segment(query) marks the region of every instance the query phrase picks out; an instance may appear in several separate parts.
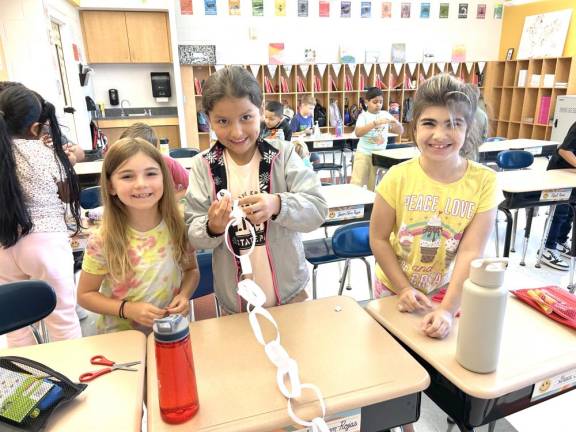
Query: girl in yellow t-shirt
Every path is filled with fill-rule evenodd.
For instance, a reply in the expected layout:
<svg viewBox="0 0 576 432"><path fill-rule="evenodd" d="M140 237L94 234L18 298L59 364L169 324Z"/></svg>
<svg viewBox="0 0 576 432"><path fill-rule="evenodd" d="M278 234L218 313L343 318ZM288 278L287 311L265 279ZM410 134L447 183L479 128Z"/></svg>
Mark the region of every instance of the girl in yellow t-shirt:
<svg viewBox="0 0 576 432"><path fill-rule="evenodd" d="M397 293L399 297L398 308L404 312L428 311L422 321L422 330L430 337L443 338L449 333L454 316L460 305L462 285L468 275L470 262L482 255L493 225L497 207L496 176L492 170L468 159L477 152L478 137L474 136L473 127L479 92L476 87L465 84L445 73L429 79L420 86L415 95L411 134L421 153L419 157L392 167L378 186L370 227L371 245L378 265L376 271L377 279L374 289L375 298ZM434 310L427 296L446 285L447 291L439 307ZM455 264L451 275L449 270L454 260Z"/></svg>
<svg viewBox="0 0 576 432"><path fill-rule="evenodd" d="M199 277L195 255L188 242L185 224L176 202L170 175L159 151L151 144L140 138L126 138L118 141L109 149L104 160L101 175L101 186L104 209L103 223L99 231L90 237L85 253L78 289L78 303L88 310L101 314L97 322L97 330L102 333L137 328L146 333L150 332L154 320L169 314L187 314L189 310L189 298L198 285Z"/></svg>

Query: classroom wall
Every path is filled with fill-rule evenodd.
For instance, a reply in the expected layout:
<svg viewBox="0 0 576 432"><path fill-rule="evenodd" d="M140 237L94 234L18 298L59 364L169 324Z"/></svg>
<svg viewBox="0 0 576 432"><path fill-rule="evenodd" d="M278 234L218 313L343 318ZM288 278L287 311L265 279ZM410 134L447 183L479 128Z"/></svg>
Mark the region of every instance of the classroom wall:
<svg viewBox="0 0 576 432"><path fill-rule="evenodd" d="M178 39L179 44L216 44L217 63L268 64L268 44L272 42L285 42L285 63L304 63L304 49L311 48L316 50L318 63L339 62L339 46L343 45L354 53L357 63L365 62L365 50L379 51L381 63L390 61L391 43L407 43L407 61L421 61L424 48L435 50L437 61L450 61L453 44L463 43L466 47L468 61L497 59L502 20L493 18L494 4L503 2L496 0L486 0L481 2L469 2L468 19L458 19L458 1L451 0L449 19L439 19L439 1L431 1L430 19L420 19L420 2L411 1L411 19L400 19L401 1L392 1L392 18L386 19L381 18L381 0L372 0L371 18L360 18L360 1L352 1L351 18L340 18L340 1L330 1L330 18L319 18L318 0L308 0L309 13L307 18L297 18L297 0L286 0L286 17L275 17L275 0L264 0L264 17L252 17L252 0L241 0L241 16L228 16L228 0L216 0L218 14L214 16L204 16L204 0L193 0L193 15L181 15L179 0L171 0L175 3ZM476 19L477 3L487 3L486 19ZM248 39L250 31L257 36L255 40Z"/></svg>
<svg viewBox="0 0 576 432"><path fill-rule="evenodd" d="M506 57L506 53L509 48L514 48L514 59L516 57L524 24L525 17L544 13L568 9L572 9L572 16L566 39L563 56L576 56L576 0L546 0L526 4L516 5L509 5L504 8L504 16L502 24L502 30L498 60L504 60Z"/></svg>

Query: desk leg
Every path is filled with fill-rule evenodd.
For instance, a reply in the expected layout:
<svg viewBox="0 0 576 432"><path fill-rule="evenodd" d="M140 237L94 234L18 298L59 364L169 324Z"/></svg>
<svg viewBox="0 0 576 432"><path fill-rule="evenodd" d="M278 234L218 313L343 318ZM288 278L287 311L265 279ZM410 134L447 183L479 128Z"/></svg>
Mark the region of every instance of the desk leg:
<svg viewBox="0 0 576 432"><path fill-rule="evenodd" d="M527 250L528 244L531 228L531 226L534 214L535 207L530 207L526 209L527 215L524 239L522 253L522 257L520 263L521 266L525 266L525 258Z"/></svg>
<svg viewBox="0 0 576 432"><path fill-rule="evenodd" d="M575 231L574 227L576 226L576 205L571 203L570 205L572 209L573 220L572 239L571 238L570 264L568 289L571 293L575 293L574 276L575 265L576 259L575 260L576 253L576 238Z"/></svg>
<svg viewBox="0 0 576 432"><path fill-rule="evenodd" d="M549 232L554 215L556 209L556 205L551 205L549 209L549 213L548 217L546 221L543 235L538 253L537 261L535 265L536 268L541 268L541 263L542 257L545 247L549 233Z"/></svg>
<svg viewBox="0 0 576 432"><path fill-rule="evenodd" d="M510 252L510 248L512 228L512 221L513 223L512 215L509 209L505 208L498 208L505 214L506 218L506 222L507 220L504 248L503 257L509 257Z"/></svg>

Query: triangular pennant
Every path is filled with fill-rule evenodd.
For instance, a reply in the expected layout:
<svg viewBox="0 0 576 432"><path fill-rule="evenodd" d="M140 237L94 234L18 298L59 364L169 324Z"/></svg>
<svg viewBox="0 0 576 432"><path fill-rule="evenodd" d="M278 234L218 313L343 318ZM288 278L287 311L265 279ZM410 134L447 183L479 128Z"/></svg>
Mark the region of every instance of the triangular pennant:
<svg viewBox="0 0 576 432"><path fill-rule="evenodd" d="M300 68L304 76L307 76L309 69L309 65L301 65Z"/></svg>
<svg viewBox="0 0 576 432"><path fill-rule="evenodd" d="M403 65L402 63L395 63L393 64L396 75L399 75L401 73L401 69Z"/></svg>
<svg viewBox="0 0 576 432"><path fill-rule="evenodd" d="M432 63L422 63L422 64L424 71L425 74L428 74L431 64Z"/></svg>
<svg viewBox="0 0 576 432"><path fill-rule="evenodd" d="M440 72L444 72L446 63L444 62L437 62L437 65L440 71Z"/></svg>
<svg viewBox="0 0 576 432"><path fill-rule="evenodd" d="M268 65L268 69L271 76L274 77L277 69L277 65Z"/></svg>
<svg viewBox="0 0 576 432"><path fill-rule="evenodd" d="M286 73L287 74L289 75L291 71L292 65L283 65L283 67Z"/></svg>
<svg viewBox="0 0 576 432"><path fill-rule="evenodd" d="M347 65L351 68L350 69L352 74L354 75L356 71L356 68L357 64L353 63Z"/></svg>
<svg viewBox="0 0 576 432"><path fill-rule="evenodd" d="M451 62L451 65L453 73L456 74L458 70L459 64L459 62Z"/></svg>
<svg viewBox="0 0 576 432"><path fill-rule="evenodd" d="M259 71L260 65L255 64L251 64L250 66L249 64L249 68L255 77L257 77Z"/></svg>
<svg viewBox="0 0 576 432"><path fill-rule="evenodd" d="M317 67L319 72L321 76L324 76L324 73L326 69L327 64L317 64Z"/></svg>
<svg viewBox="0 0 576 432"><path fill-rule="evenodd" d="M468 73L471 73L473 66L473 62L466 62L466 68Z"/></svg>
<svg viewBox="0 0 576 432"><path fill-rule="evenodd" d="M478 62L478 67L479 73L482 73L484 69L486 62Z"/></svg>
<svg viewBox="0 0 576 432"><path fill-rule="evenodd" d="M225 65L220 64L216 64L215 66L215 70L218 71L226 67L225 66Z"/></svg>
<svg viewBox="0 0 576 432"><path fill-rule="evenodd" d="M380 69L383 74L386 73L386 72L388 65L387 63L381 63L380 65Z"/></svg>
<svg viewBox="0 0 576 432"><path fill-rule="evenodd" d="M335 72L336 76L338 76L342 65L338 63L336 64L332 64L332 66Z"/></svg>
<svg viewBox="0 0 576 432"><path fill-rule="evenodd" d="M417 64L418 63L408 63L408 67L411 75L413 75L415 71Z"/></svg>

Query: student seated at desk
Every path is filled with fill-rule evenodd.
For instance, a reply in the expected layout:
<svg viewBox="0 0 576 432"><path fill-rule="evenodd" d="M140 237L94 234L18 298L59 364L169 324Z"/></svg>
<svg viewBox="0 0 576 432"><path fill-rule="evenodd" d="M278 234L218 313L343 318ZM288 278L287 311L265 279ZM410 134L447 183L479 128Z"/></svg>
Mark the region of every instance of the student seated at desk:
<svg viewBox="0 0 576 432"><path fill-rule="evenodd" d="M284 115L284 107L282 103L278 101L268 101L265 107L264 116L264 120L261 125L261 133L260 138L269 140L274 139L289 141L291 141L292 131L290 124L290 118Z"/></svg>
<svg viewBox="0 0 576 432"><path fill-rule="evenodd" d="M491 169L467 159L468 154L473 153L472 143L478 142L470 137L478 96L477 88L462 83L446 73L429 79L418 88L414 100L414 115L410 130L422 155L391 168L376 189L377 193L370 224L370 241L377 263L374 298L395 294L399 296L399 309L404 312L429 311L422 320L422 331L430 337L443 338L450 332L453 318L459 309L463 282L468 277L470 261L481 256L493 226L497 206L496 175ZM439 307L434 310L427 296L447 285L447 292ZM449 269L454 260L456 264L450 276Z"/></svg>
<svg viewBox="0 0 576 432"><path fill-rule="evenodd" d="M104 159L101 176L101 185L104 215L100 229L91 235L86 248L78 288L78 303L86 309L101 314L96 324L99 333L133 329L149 333L154 320L170 314L187 314L189 310L189 299L200 281L195 254L188 241L184 222L174 197L174 193L167 168L158 150L148 142L140 138L126 138L118 141L110 147Z"/></svg>
<svg viewBox="0 0 576 432"><path fill-rule="evenodd" d="M308 94L302 96L297 112L292 119L290 125L292 132L292 136L296 137L299 136L312 135L314 127L314 110L316 102L313 96ZM312 152L310 155L310 162L314 165L320 162L320 156L316 153Z"/></svg>
<svg viewBox="0 0 576 432"><path fill-rule="evenodd" d="M573 221L572 208L567 204L556 205L554 216L550 228L545 246L546 248L542 255L542 263L552 268L564 271L569 271L569 264L564 260L558 256L559 254L570 259L570 253L571 245L569 241L569 234L571 230ZM550 160L547 168L548 170L559 169L576 168L576 121L570 128L565 138L562 143L556 150Z"/></svg>

